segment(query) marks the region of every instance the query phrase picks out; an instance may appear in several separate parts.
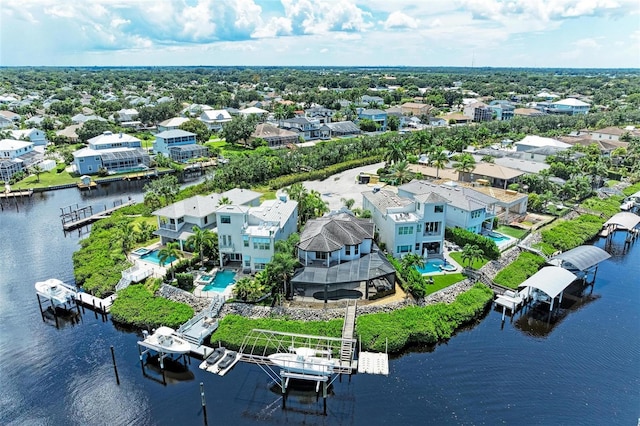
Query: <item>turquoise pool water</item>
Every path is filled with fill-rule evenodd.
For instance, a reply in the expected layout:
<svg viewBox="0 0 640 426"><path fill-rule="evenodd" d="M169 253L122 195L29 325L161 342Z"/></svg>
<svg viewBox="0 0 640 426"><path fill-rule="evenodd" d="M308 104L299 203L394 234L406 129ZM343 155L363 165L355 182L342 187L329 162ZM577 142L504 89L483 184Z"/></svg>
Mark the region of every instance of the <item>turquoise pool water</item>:
<svg viewBox="0 0 640 426"><path fill-rule="evenodd" d="M158 250L154 250L142 256L141 255L141 259L155 264L160 265L160 261L158 257L159 252ZM163 266L169 266L172 262L176 260L176 258L172 256L171 256L166 259L166 260Z"/></svg>
<svg viewBox="0 0 640 426"><path fill-rule="evenodd" d="M212 283L205 286L202 290L205 291L216 291L221 292L225 290L228 286L235 282L236 272L232 271L222 270L217 272L214 279Z"/></svg>
<svg viewBox="0 0 640 426"><path fill-rule="evenodd" d="M494 232L492 232L485 235L484 236L492 240L497 243L504 242L510 240L510 237Z"/></svg>
<svg viewBox="0 0 640 426"><path fill-rule="evenodd" d="M440 265L444 265L444 261L440 259L431 259L427 261L423 267L417 267L416 265L416 270L422 274L425 274L437 272L441 272Z"/></svg>

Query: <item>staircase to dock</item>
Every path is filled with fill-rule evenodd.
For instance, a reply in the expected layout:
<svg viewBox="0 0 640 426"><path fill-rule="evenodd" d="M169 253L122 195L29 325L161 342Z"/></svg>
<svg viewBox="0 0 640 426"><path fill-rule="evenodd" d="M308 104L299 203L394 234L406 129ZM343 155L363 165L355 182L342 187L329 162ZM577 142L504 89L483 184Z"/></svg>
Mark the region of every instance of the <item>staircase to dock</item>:
<svg viewBox="0 0 640 426"><path fill-rule="evenodd" d="M353 345L351 341L353 337L355 325L356 309L356 301L352 305L348 300L347 304L345 316L342 333L342 342L340 352L340 360L342 365L351 364L353 357Z"/></svg>

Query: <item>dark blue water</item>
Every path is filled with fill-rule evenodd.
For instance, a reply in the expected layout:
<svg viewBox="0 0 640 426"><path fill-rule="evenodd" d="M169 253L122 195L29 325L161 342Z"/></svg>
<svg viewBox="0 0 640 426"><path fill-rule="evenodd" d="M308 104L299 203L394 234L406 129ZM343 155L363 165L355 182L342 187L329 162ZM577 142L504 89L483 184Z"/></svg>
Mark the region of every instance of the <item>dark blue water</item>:
<svg viewBox="0 0 640 426"><path fill-rule="evenodd" d="M622 254L622 234L614 242L613 258L601 264L593 295L553 325L517 317L501 326L501 313L491 311L483 320L453 337L449 342L423 352L415 351L390 361L390 377L359 375L333 384L327 404L327 416L322 416L322 398L318 402L312 392L296 391L288 401L288 409L283 411L278 389L257 366L239 364L224 378L199 371L196 359L188 366L190 381L170 378L167 387L142 374L138 360L137 333L118 329L87 311L79 324L66 323L58 330L51 321L42 322L33 286L35 281L55 277L71 283L73 279L71 253L78 248L78 232L64 236L59 219L60 208L72 204L109 204L128 195L140 200L139 187L119 184L89 196L74 189L35 195L30 202L0 212L1 243L0 248L0 424L89 425L203 425L198 383L205 384L209 424L222 425L251 424L497 424L636 424L640 415L640 243L636 243L627 254ZM115 347L121 383L117 387L111 362L110 345Z"/></svg>

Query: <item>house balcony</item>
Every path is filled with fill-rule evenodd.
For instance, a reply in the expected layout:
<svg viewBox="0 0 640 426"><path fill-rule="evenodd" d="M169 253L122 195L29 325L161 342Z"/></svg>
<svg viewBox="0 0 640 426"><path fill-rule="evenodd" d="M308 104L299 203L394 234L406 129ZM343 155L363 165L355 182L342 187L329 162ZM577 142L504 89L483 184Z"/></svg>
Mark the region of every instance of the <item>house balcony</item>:
<svg viewBox="0 0 640 426"><path fill-rule="evenodd" d="M162 223L159 225L159 229L163 229L171 231L178 231L182 226L182 224L178 225L176 224L166 223Z"/></svg>
<svg viewBox="0 0 640 426"><path fill-rule="evenodd" d="M219 247L219 252L224 253L234 253L235 251L235 245L233 244L220 244Z"/></svg>

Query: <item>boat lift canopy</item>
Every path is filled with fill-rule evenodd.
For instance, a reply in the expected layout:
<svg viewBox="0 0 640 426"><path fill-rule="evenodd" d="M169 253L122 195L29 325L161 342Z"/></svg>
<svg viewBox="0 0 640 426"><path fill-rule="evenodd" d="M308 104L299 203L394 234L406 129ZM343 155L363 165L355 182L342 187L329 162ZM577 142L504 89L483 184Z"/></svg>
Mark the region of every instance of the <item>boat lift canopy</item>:
<svg viewBox="0 0 640 426"><path fill-rule="evenodd" d="M633 213L627 212L621 212L616 214L604 223L603 227L608 228L611 226L615 228L618 228L626 230L631 230L635 228L640 222L640 216Z"/></svg>
<svg viewBox="0 0 640 426"><path fill-rule="evenodd" d="M576 275L558 266L549 266L541 269L535 274L523 282L517 287L529 287L540 290L548 295L552 299L553 299L565 290L571 283L577 279Z"/></svg>
<svg viewBox="0 0 640 426"><path fill-rule="evenodd" d="M589 269L603 261L611 257L611 255L601 248L591 245L582 245L568 251L555 256L548 260L548 263L555 266L562 267L566 264L569 264L578 270L583 272Z"/></svg>

